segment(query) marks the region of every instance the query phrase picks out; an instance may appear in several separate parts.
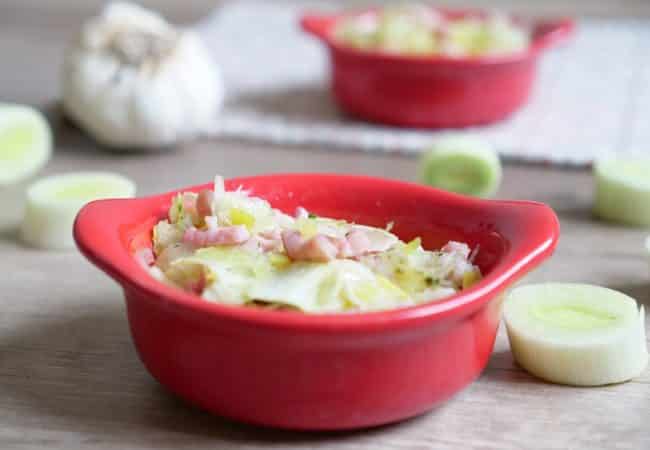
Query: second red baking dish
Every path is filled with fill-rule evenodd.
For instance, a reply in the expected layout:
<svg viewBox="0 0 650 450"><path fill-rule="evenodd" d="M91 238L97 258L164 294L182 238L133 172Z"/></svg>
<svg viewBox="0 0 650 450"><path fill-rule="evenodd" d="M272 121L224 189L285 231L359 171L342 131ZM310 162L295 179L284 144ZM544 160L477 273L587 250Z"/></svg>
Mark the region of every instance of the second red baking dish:
<svg viewBox="0 0 650 450"><path fill-rule="evenodd" d="M355 15L375 13L371 10L330 15L306 14L300 19L303 29L319 38L328 48L331 60L331 78L333 95L343 110L354 116L370 121L399 126L437 128L469 126L493 122L506 117L525 103L528 98L535 78L537 62L542 51L565 40L573 33L574 22L568 18L533 22L531 42L526 51L500 56L487 56L473 57L417 56L356 49L341 43L334 36L334 30L341 21ZM442 15L455 16L485 14L485 12L465 10L438 10Z"/></svg>

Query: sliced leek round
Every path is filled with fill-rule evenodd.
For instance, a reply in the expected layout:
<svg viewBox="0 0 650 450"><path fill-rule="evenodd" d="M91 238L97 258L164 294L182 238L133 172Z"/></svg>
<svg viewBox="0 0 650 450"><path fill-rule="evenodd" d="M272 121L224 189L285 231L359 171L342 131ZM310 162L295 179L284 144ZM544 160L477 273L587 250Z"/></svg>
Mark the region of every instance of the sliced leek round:
<svg viewBox="0 0 650 450"><path fill-rule="evenodd" d="M26 106L0 103L0 187L16 183L30 177L43 167L50 157L52 144L52 135L47 121L41 113L34 109Z"/></svg>
<svg viewBox="0 0 650 450"><path fill-rule="evenodd" d="M625 224L639 226L650 226L650 158L642 159L612 159L595 161L593 169L595 183L594 204L594 213L604 219Z"/></svg>
<svg viewBox="0 0 650 450"><path fill-rule="evenodd" d="M438 188L458 193L480 197L490 197L497 191L501 181L502 173L501 165L498 156L487 143L470 136L450 136L436 141L427 153L423 155L420 165L420 179L422 183Z"/></svg>
<svg viewBox="0 0 650 450"><path fill-rule="evenodd" d="M597 286L582 284L548 283L522 286L514 289L505 300L504 317L513 356L520 366L533 375L553 383L581 386L592 386L623 382L639 375L647 365L648 355L645 333L643 306L639 309L635 300L617 291Z"/></svg>
<svg viewBox="0 0 650 450"><path fill-rule="evenodd" d="M36 247L52 249L64 249L74 247L72 231L75 218L80 209L87 203L94 200L108 198L126 198L135 196L136 187L132 181L118 174L106 172L78 172L52 176L41 179L32 184L27 191L25 213L21 229L22 238L27 243Z"/></svg>

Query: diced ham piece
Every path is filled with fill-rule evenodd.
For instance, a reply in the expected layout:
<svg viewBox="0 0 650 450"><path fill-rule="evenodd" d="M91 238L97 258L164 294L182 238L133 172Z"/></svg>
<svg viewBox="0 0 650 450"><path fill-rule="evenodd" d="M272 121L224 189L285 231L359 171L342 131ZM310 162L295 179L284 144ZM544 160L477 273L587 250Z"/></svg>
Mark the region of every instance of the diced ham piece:
<svg viewBox="0 0 650 450"><path fill-rule="evenodd" d="M283 232L282 237L283 243L289 257L293 260L322 261L328 261L338 258L355 258L370 253L381 251L385 249L383 244L377 248L364 230L354 229L344 237L339 238L318 234L309 239L304 239L298 231L287 231Z"/></svg>
<svg viewBox="0 0 650 450"><path fill-rule="evenodd" d="M237 226L215 228L211 228L204 231L198 229L194 227L188 228L185 232L183 238L183 242L190 244L196 247L200 247L218 245L236 245L244 243L250 238L250 234L247 228L241 224Z"/></svg>
<svg viewBox="0 0 650 450"><path fill-rule="evenodd" d="M202 219L208 216L213 216L213 211L214 191L205 189L199 192L196 201L196 209L198 216Z"/></svg>
<svg viewBox="0 0 650 450"><path fill-rule="evenodd" d="M282 234L282 241L289 258L293 260L307 261L326 262L330 261L336 258L339 252L337 245L329 238L325 235L319 234L309 239L304 239L299 231L293 230L285 230Z"/></svg>

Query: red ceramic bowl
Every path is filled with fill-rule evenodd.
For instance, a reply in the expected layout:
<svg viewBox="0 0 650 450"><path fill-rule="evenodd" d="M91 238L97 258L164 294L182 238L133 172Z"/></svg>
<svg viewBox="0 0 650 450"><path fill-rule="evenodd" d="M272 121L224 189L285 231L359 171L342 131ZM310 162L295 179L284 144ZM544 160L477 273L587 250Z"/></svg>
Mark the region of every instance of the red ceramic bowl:
<svg viewBox="0 0 650 450"><path fill-rule="evenodd" d="M329 15L307 14L300 19L303 29L321 39L328 47L331 59L332 73L331 78L333 94L342 109L355 116L371 121L400 126L436 128L468 126L493 122L506 117L526 102L535 77L537 60L543 50L568 38L572 33L575 24L569 19L534 23L532 42L526 51L507 55L466 58L455 58L440 56L412 56L359 50L340 43L333 37L333 31L341 19L360 14L374 14L376 9L362 12ZM442 14L455 17L486 13L479 11L439 10Z"/></svg>
<svg viewBox="0 0 650 450"><path fill-rule="evenodd" d="M165 285L150 277L131 255L140 247L151 245L152 225L165 216L174 192L146 198L95 201L85 206L76 219L74 236L83 255L123 286L133 341L146 368L162 384L189 401L219 415L251 423L298 429L345 429L378 425L403 419L425 412L450 397L480 375L491 353L500 316L500 297L506 288L552 253L560 231L555 213L545 205L529 202L478 200L399 181L356 176L293 174L233 179L225 184L230 190L241 185L287 213L300 205L318 214L381 226L393 220L395 232L405 240L421 235L425 248L438 248L452 238L481 246L477 262L486 276L476 286L450 298L413 307L373 313L314 315L215 304ZM197 191L208 185L182 189Z"/></svg>

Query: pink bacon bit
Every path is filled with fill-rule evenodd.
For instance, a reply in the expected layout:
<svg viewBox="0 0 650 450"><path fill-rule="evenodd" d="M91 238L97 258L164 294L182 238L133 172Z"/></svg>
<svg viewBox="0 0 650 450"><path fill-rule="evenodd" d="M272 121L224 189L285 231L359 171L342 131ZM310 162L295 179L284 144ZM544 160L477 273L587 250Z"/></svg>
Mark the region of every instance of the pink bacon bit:
<svg viewBox="0 0 650 450"><path fill-rule="evenodd" d="M183 242L190 244L196 247L200 247L218 245L238 245L244 243L250 238L250 234L246 227L242 225L208 229L204 231L191 227L186 230L183 237Z"/></svg>
<svg viewBox="0 0 650 450"><path fill-rule="evenodd" d="M304 239L299 231L284 231L282 234L282 241L289 257L295 261L330 261L337 258L357 258L360 256L378 252L385 250L385 245L374 246L365 230L352 230L344 237L338 238L322 234L318 234L310 239Z"/></svg>
<svg viewBox="0 0 650 450"><path fill-rule="evenodd" d="M293 260L318 261L324 262L339 258L356 258L363 255L377 251L372 248L372 244L369 238L365 232L361 230L353 230L344 237L338 238L327 236L322 234L318 234L308 240L304 239L298 231L286 231L282 233L282 241L289 257Z"/></svg>
<svg viewBox="0 0 650 450"><path fill-rule="evenodd" d="M205 189L199 192L196 201L196 209L198 216L202 219L208 216L213 216L213 209L214 191Z"/></svg>
<svg viewBox="0 0 650 450"><path fill-rule="evenodd" d="M319 234L307 240L303 238L299 231L291 230L285 230L282 234L282 238L283 244L290 259L294 260L323 262L327 262L336 258L339 252L337 245L331 241L331 239L326 236Z"/></svg>

